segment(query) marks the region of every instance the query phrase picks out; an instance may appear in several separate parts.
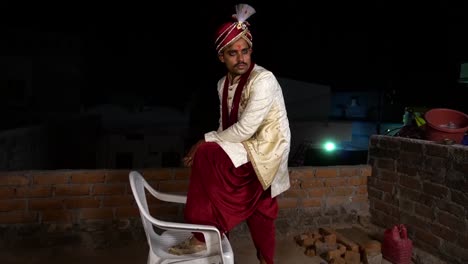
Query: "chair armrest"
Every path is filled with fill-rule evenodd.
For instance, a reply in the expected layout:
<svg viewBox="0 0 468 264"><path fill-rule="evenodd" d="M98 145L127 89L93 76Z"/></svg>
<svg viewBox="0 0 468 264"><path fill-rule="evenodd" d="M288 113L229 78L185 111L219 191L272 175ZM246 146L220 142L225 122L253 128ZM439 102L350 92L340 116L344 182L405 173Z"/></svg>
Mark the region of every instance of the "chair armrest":
<svg viewBox="0 0 468 264"><path fill-rule="evenodd" d="M147 190L154 196L158 199L164 201L169 202L180 203L185 204L187 199L188 198L184 195L171 194L165 193L158 191L154 190L148 183L147 188Z"/></svg>
<svg viewBox="0 0 468 264"><path fill-rule="evenodd" d="M165 201L168 202L180 203L185 204L187 199L188 198L184 195L170 194L161 192L156 190L150 185L145 181L144 182L145 188L154 196L159 200Z"/></svg>

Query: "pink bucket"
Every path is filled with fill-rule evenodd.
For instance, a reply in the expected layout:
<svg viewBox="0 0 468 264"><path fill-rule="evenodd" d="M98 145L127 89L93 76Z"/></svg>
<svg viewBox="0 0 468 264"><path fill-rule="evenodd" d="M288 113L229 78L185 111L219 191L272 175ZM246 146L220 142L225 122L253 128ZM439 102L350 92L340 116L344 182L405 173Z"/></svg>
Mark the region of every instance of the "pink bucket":
<svg viewBox="0 0 468 264"><path fill-rule="evenodd" d="M461 144L465 133L468 131L468 115L459 111L443 108L436 108L430 110L425 113L426 127L426 138L432 141L441 142L449 140L453 140L457 144Z"/></svg>

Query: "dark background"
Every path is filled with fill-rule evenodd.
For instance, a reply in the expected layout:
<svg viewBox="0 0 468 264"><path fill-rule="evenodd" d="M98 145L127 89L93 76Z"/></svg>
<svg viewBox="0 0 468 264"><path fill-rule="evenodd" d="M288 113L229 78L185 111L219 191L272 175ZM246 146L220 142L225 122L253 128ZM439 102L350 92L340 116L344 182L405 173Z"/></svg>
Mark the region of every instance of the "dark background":
<svg viewBox="0 0 468 264"><path fill-rule="evenodd" d="M447 107L466 111L467 86L457 83L460 63L468 59L467 20L465 5L443 1L417 4L394 1L290 1L274 3L269 1L247 1L258 11L249 20L254 39L254 59L261 65L271 70L278 76L328 85L335 91L383 91L404 105ZM54 63L51 58L71 58L79 71L77 104L87 107L109 102L118 94L131 94L140 99L142 104L158 105L184 109L192 98L198 98L198 112L217 110L216 82L224 73L224 68L217 60L213 45L213 33L216 27L232 15L237 1L137 2L36 1L32 2L4 1L2 24L2 53L7 56L27 56L43 64ZM30 99L31 108L39 107L42 97L55 98L55 111L76 111L73 104L59 102L68 88L62 85L53 88L53 82L35 82L32 88L35 92L43 90L47 94ZM61 78L57 73L50 73L50 79Z"/></svg>
<svg viewBox="0 0 468 264"><path fill-rule="evenodd" d="M0 146L5 155L0 157L0 168L10 170L38 169L154 166L152 156L148 158L148 164L135 164L135 155L124 147L141 146L136 152L171 154L167 163L163 155L162 164L174 166L180 161L181 154L164 149L145 151L150 146L145 137L180 133L174 127L186 124L186 113L190 113L188 135L183 135L183 145L186 149L206 132L217 128L219 110L216 83L225 73L225 68L218 60L213 46L215 29L235 12L236 1L155 1L150 2L56 1L2 1L0 23L0 131L4 131ZM415 3L410 1L309 1L288 0L283 2L265 1L248 1L257 11L249 20L253 37L254 60L280 77L329 86L332 100L342 94L360 94L360 100L376 100L362 105L377 105L363 121L374 124L379 135L384 122L401 124L405 106L428 108L445 107L468 113L468 86L458 82L461 62L468 61L468 9L460 2L446 1ZM118 142L106 140L115 134L123 138ZM134 126L144 126L144 131ZM164 145L159 142L154 147Z"/></svg>

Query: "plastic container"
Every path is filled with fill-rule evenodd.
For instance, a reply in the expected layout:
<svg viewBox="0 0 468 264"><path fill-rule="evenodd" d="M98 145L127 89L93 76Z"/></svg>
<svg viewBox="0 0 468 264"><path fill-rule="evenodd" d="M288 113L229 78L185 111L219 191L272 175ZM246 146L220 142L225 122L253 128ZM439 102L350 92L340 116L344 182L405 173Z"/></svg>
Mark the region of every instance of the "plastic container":
<svg viewBox="0 0 468 264"><path fill-rule="evenodd" d="M388 260L394 264L410 264L412 255L413 245L412 241L408 238L407 234L407 230L404 224L395 225L391 228L385 230L384 234L384 238L382 244L382 252L383 258Z"/></svg>
<svg viewBox="0 0 468 264"><path fill-rule="evenodd" d="M439 142L452 141L457 144L461 144L465 133L468 131L468 115L462 112L451 109L443 108L435 108L430 110L425 113L426 127L426 139L429 140Z"/></svg>

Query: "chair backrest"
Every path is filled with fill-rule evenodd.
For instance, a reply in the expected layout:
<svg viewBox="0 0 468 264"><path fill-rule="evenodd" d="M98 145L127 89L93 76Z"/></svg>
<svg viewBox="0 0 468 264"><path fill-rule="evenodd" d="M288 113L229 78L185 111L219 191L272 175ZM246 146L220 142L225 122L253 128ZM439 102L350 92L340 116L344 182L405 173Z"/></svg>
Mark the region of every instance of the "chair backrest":
<svg viewBox="0 0 468 264"><path fill-rule="evenodd" d="M153 230L153 225L148 219L149 214L149 209L146 197L146 189L148 184L141 174L135 171L132 171L129 176L131 188L139 210L142 221L143 226L148 240L150 239L150 233L156 236L160 236ZM160 220L154 219L158 222Z"/></svg>

